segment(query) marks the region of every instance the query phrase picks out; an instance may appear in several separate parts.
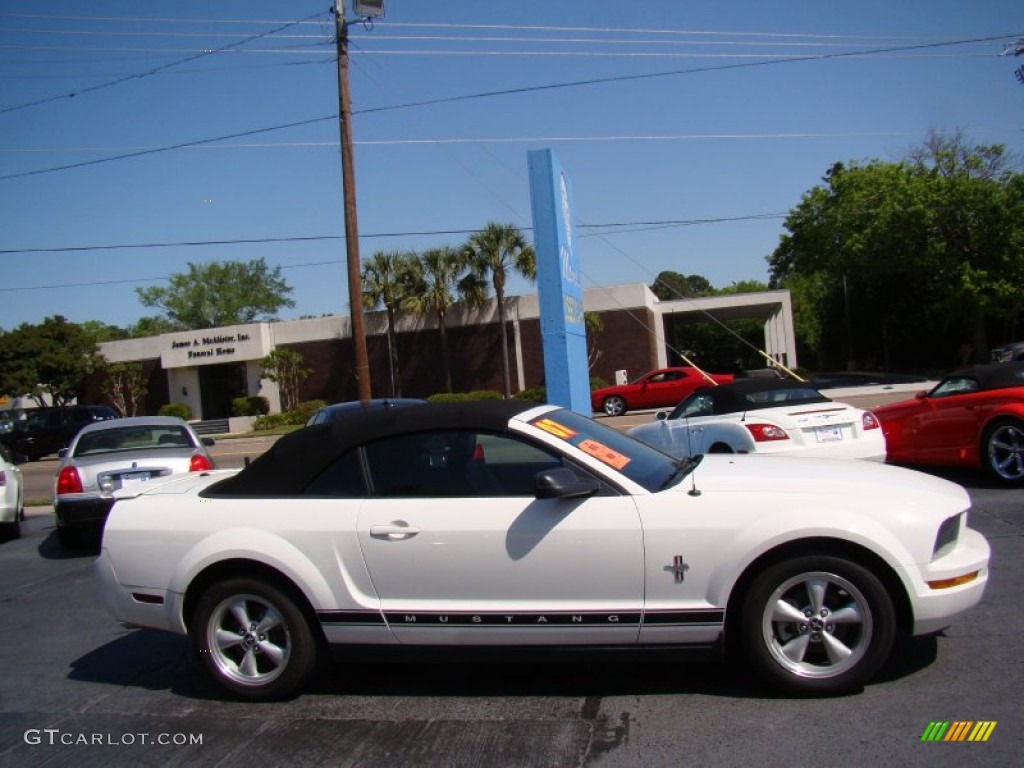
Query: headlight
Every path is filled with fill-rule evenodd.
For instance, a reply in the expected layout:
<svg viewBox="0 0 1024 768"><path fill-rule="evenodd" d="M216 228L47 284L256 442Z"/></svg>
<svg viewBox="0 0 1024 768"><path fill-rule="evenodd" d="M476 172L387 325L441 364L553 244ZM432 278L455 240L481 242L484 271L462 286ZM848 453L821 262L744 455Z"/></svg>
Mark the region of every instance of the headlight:
<svg viewBox="0 0 1024 768"><path fill-rule="evenodd" d="M960 534L961 528L966 522L967 510L957 515L946 519L940 526L937 533L933 550L932 560L940 558L952 550L956 545Z"/></svg>

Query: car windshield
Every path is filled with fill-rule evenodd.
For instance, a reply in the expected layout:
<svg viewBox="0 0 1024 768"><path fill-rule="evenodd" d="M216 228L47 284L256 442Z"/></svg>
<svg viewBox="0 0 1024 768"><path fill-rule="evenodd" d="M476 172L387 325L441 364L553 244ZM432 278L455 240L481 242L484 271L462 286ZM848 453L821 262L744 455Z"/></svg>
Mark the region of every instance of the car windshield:
<svg viewBox="0 0 1024 768"><path fill-rule="evenodd" d="M170 449L193 448L194 444L187 430L183 427L172 425L138 425L127 427L112 428L81 434L72 454L76 457L128 450Z"/></svg>
<svg viewBox="0 0 1024 768"><path fill-rule="evenodd" d="M610 467L651 492L656 492L684 478L687 472L680 471L680 464L670 456L646 444L566 408L544 413L530 421L531 425L559 438Z"/></svg>

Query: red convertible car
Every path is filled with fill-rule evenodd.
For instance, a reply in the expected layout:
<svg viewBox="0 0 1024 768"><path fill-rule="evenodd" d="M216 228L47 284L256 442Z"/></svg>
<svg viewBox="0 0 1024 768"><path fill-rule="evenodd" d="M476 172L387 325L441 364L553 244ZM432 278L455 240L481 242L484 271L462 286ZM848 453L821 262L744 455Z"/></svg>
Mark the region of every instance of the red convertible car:
<svg viewBox="0 0 1024 768"><path fill-rule="evenodd" d="M591 394L592 410L602 411L609 416L621 416L631 409L673 406L688 396L700 386L733 382L733 375L706 373L694 367L673 367L650 371L629 384L607 387L595 390Z"/></svg>
<svg viewBox="0 0 1024 768"><path fill-rule="evenodd" d="M1000 480L1009 483L1021 483L1024 479L1024 362L1004 362L963 369L947 375L931 391L918 393L913 400L899 402L877 408L874 412L881 422L887 445L887 459L893 463L958 467L984 467Z"/></svg>

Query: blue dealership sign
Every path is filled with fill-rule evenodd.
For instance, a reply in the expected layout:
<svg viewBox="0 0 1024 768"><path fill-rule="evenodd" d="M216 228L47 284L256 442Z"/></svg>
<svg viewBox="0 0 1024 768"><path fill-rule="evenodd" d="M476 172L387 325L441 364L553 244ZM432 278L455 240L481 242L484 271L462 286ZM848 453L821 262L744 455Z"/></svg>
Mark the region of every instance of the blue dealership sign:
<svg viewBox="0 0 1024 768"><path fill-rule="evenodd" d="M583 299L582 276L575 247L570 182L552 150L537 150L528 153L532 213L537 264L537 277L547 401L589 416L591 412Z"/></svg>

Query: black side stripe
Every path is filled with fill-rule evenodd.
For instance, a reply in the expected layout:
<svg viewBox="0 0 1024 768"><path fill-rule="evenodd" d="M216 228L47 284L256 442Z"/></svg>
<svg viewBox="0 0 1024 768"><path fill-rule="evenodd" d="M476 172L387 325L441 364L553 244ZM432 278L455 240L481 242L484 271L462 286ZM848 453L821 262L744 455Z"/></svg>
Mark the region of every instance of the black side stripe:
<svg viewBox="0 0 1024 768"><path fill-rule="evenodd" d="M690 611L649 611L642 614L636 611L614 612L531 612L527 613L497 612L453 612L389 611L384 613L369 611L318 611L317 616L321 624L357 626L380 626L386 623L398 626L485 626L489 627L504 626L526 627L551 626L627 626L642 625L663 627L720 624L724 621L724 610L694 610Z"/></svg>
<svg viewBox="0 0 1024 768"><path fill-rule="evenodd" d="M683 625L720 624L724 622L724 610L694 610L692 611L645 611L642 624L647 625L660 626Z"/></svg>
<svg viewBox="0 0 1024 768"><path fill-rule="evenodd" d="M375 611L317 611L317 617L322 624L365 625L384 625L384 619L382 613Z"/></svg>

